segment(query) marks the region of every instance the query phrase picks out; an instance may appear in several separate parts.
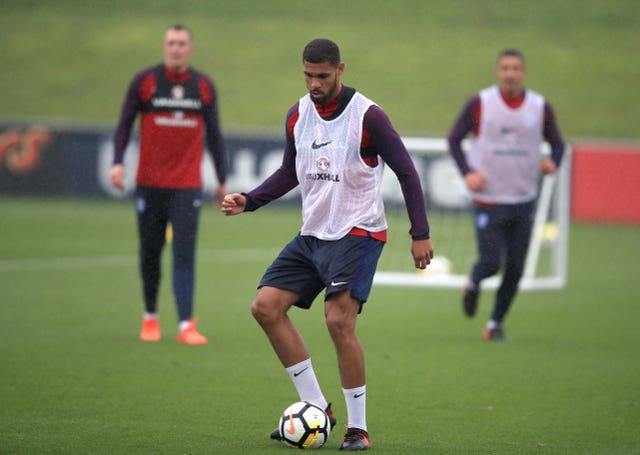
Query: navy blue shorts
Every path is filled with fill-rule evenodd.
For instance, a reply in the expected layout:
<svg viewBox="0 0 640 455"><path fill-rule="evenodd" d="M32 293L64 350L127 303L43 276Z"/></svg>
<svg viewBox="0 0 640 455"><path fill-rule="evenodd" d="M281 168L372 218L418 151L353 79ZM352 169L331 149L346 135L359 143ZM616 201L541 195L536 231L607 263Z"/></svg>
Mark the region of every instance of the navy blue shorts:
<svg viewBox="0 0 640 455"><path fill-rule="evenodd" d="M378 260L382 251L384 243L373 238L349 235L334 241L321 240L311 236L298 235L286 246L266 271L258 287L268 286L291 291L300 295L300 300L294 305L307 310L321 291L325 288L325 301L332 293L350 289L352 298L362 303L366 302L369 295Z"/></svg>

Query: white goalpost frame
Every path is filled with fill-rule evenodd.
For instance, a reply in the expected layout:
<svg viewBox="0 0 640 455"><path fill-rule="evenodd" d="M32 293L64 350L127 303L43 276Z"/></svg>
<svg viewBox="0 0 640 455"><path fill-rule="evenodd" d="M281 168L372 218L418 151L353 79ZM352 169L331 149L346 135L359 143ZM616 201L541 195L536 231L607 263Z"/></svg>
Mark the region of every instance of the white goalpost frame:
<svg viewBox="0 0 640 455"><path fill-rule="evenodd" d="M543 290L560 289L566 287L568 246L571 162L571 145L566 144L562 163L557 174L543 177L541 184L524 274L519 286L519 290ZM385 286L453 288L462 289L466 284L468 279L467 275L440 273L428 274L428 268L426 273L419 271L413 273L379 270L374 277L374 284ZM547 276L535 276L541 250L545 240L545 228L549 220L549 215L552 210L556 214L554 220L558 232L551 241L555 243L551 251L551 273ZM422 153L447 153L448 145L445 138L411 138L402 138L405 145L411 154ZM482 281L482 289L495 289L499 286L501 277L497 275ZM548 155L550 150L547 143L542 144L542 153Z"/></svg>

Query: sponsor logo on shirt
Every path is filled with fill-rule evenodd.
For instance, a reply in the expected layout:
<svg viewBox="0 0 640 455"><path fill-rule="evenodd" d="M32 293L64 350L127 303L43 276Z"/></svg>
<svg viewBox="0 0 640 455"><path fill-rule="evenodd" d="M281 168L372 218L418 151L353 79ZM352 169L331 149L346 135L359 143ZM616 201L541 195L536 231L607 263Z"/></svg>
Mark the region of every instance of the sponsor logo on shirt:
<svg viewBox="0 0 640 455"><path fill-rule="evenodd" d="M316 161L316 168L321 172L313 173L307 173L305 177L307 181L308 180L321 181L325 181L340 182L339 175L335 174L331 174L327 172L330 167L330 163L329 159L325 156L320 156Z"/></svg>
<svg viewBox="0 0 640 455"><path fill-rule="evenodd" d="M339 175L335 174L321 173L307 173L305 177L307 179L305 180L322 181L330 181L334 182L339 183L340 181Z"/></svg>
<svg viewBox="0 0 640 455"><path fill-rule="evenodd" d="M175 111L172 117L154 116L154 123L159 126L180 127L192 128L196 128L198 124L197 120L192 118L184 118L184 113L181 111Z"/></svg>
<svg viewBox="0 0 640 455"><path fill-rule="evenodd" d="M493 150L493 154L497 156L527 156L528 152L527 151L523 149L518 149L513 148L509 149L495 149Z"/></svg>
<svg viewBox="0 0 640 455"><path fill-rule="evenodd" d="M318 158L316 162L316 167L321 171L325 171L329 169L330 163L328 158L324 156L322 156Z"/></svg>
<svg viewBox="0 0 640 455"><path fill-rule="evenodd" d="M311 145L312 149L318 149L327 145L331 144L333 141L331 140L326 142L318 143L317 143L315 139Z"/></svg>
<svg viewBox="0 0 640 455"><path fill-rule="evenodd" d="M160 97L154 98L151 101L154 108L169 108L186 109L190 109L194 110L201 109L202 105L201 101L197 99L181 99L173 98Z"/></svg>

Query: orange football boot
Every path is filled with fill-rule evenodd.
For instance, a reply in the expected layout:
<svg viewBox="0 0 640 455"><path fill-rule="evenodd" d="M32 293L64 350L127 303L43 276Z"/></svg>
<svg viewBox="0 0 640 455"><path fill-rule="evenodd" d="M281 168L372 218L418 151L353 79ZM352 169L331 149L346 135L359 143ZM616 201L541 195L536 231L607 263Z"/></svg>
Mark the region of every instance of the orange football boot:
<svg viewBox="0 0 640 455"><path fill-rule="evenodd" d="M192 345L200 345L207 344L208 341L206 337L199 333L196 328L196 321L192 319L189 321L189 325L179 332L177 339L178 342L187 344Z"/></svg>
<svg viewBox="0 0 640 455"><path fill-rule="evenodd" d="M140 335L140 339L143 341L149 341L153 342L160 341L161 337L159 322L157 318L145 318L142 323Z"/></svg>

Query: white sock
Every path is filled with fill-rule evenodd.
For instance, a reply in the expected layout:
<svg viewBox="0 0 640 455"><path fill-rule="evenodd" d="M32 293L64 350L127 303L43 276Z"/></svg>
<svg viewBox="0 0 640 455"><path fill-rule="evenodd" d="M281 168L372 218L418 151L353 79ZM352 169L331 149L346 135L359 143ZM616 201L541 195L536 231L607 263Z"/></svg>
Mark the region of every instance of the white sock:
<svg viewBox="0 0 640 455"><path fill-rule="evenodd" d="M347 408L348 420L347 428L358 428L367 431L366 418L366 384L360 387L349 389L343 389L343 393L345 398Z"/></svg>
<svg viewBox="0 0 640 455"><path fill-rule="evenodd" d="M486 324L486 329L488 330L492 330L496 328L500 327L500 324L494 320L489 320Z"/></svg>
<svg viewBox="0 0 640 455"><path fill-rule="evenodd" d="M327 402L322 393L310 360L309 358L299 363L285 369L289 374L299 395L301 401L309 401L319 406L325 410L327 406Z"/></svg>
<svg viewBox="0 0 640 455"><path fill-rule="evenodd" d="M184 321L180 321L179 326L179 331L181 331L185 329L191 325L191 321L189 320L182 320Z"/></svg>
<svg viewBox="0 0 640 455"><path fill-rule="evenodd" d="M156 313L152 313L144 312L143 318L146 319L158 319L158 314Z"/></svg>

